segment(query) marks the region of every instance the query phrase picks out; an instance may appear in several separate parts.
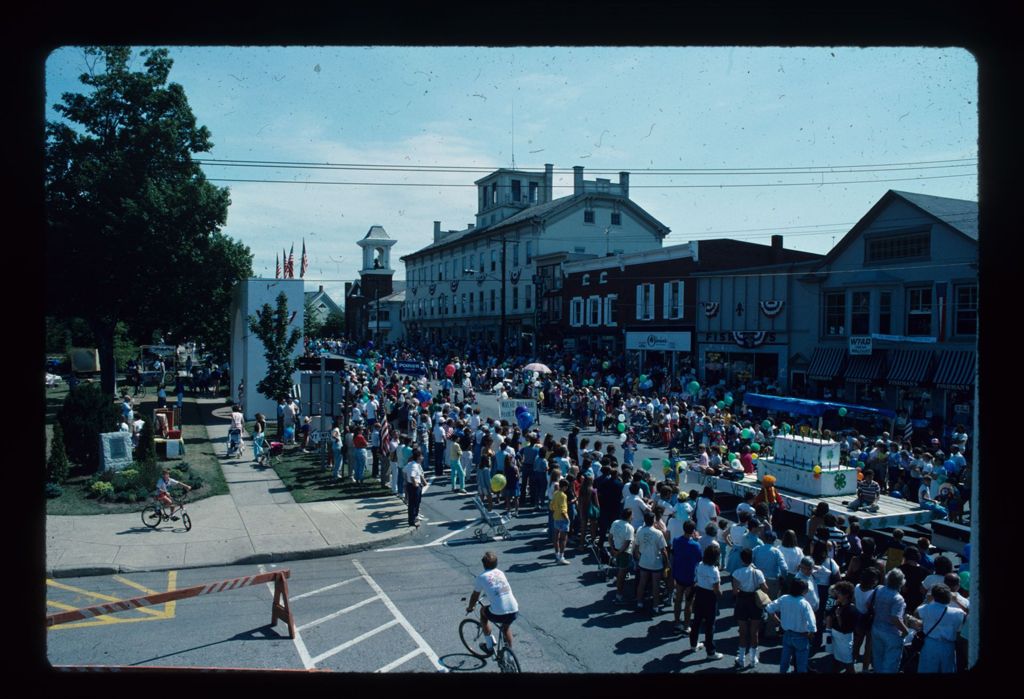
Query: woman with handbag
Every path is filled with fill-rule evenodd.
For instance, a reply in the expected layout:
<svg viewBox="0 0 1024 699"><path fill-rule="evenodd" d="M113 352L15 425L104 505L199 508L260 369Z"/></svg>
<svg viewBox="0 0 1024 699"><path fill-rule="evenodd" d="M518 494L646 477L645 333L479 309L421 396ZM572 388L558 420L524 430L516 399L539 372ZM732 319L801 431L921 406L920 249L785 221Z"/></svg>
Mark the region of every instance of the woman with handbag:
<svg viewBox="0 0 1024 699"><path fill-rule="evenodd" d="M739 554L742 566L734 571L732 575L735 598L734 615L738 623L739 639L738 653L735 664L737 668L754 667L758 666L758 635L761 624L766 618L764 607L770 600L767 595L768 587L764 573L753 565L752 549L743 548Z"/></svg>
<svg viewBox="0 0 1024 699"><path fill-rule="evenodd" d="M966 612L952 604L952 594L950 588L943 584L936 584L931 588L930 593L933 601L923 604L916 609L915 616L908 617L907 624L918 632L910 644L910 653L919 653L917 673L956 673L956 659L955 644L958 633L966 618Z"/></svg>
<svg viewBox="0 0 1024 699"><path fill-rule="evenodd" d="M853 648L854 636L858 615L853 602L854 594L854 585L847 581L841 581L832 586L831 591L834 595L836 602L826 617L826 626L831 638L832 651L837 673L855 674Z"/></svg>

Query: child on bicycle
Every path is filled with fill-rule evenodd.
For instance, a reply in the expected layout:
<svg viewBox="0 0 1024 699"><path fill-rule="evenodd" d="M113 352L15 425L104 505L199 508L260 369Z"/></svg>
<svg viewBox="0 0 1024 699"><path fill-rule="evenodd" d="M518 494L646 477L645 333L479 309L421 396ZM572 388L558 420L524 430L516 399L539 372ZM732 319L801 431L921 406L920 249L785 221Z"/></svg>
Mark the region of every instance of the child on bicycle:
<svg viewBox="0 0 1024 699"><path fill-rule="evenodd" d="M467 613L473 611L482 594L484 598L480 620L482 629L485 635L485 643L480 644L481 650L489 655L493 653L496 640L491 631L490 620L503 627L505 645L511 649L512 641L511 625L517 617L518 604L504 573L497 568L498 557L494 551L487 551L481 559L484 566L484 572L477 576L472 594L466 609Z"/></svg>
<svg viewBox="0 0 1024 699"><path fill-rule="evenodd" d="M169 509L173 510L173 501L169 493L169 488L175 485L180 485L188 491L192 490L190 486L174 479L170 477L170 470L164 467L161 478L156 483L157 494L156 498L161 504ZM176 516L171 519L178 520Z"/></svg>

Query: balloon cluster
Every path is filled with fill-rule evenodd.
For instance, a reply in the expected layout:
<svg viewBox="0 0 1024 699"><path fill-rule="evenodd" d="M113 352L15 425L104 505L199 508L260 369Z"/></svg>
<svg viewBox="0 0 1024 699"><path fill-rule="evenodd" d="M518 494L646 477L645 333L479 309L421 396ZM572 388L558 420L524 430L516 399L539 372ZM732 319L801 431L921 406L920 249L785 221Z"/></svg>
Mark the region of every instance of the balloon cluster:
<svg viewBox="0 0 1024 699"><path fill-rule="evenodd" d="M518 406L515 411L517 422L524 431L532 425L534 421L534 417L525 406Z"/></svg>

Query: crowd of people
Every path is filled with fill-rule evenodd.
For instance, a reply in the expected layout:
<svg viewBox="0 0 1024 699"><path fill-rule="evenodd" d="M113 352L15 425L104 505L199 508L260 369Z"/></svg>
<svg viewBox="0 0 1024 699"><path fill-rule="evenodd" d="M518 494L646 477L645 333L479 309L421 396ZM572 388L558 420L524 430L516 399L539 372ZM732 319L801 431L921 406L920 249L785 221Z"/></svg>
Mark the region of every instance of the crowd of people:
<svg viewBox="0 0 1024 699"><path fill-rule="evenodd" d="M970 489L965 430L958 425L945 454L936 435L909 440L880 431L871 439L858 430L816 432L810 424L772 419L743 405L744 386L699 386L692 375L632 372L608 358L574 356L542 374L523 370L521 361L498 363L485 352L424 355L409 347L379 349L331 341L310 347L356 356L357 361L343 373L345 411L329 435L335 477L379 480L408 503L409 527L419 526L419 501L427 474L449 475L451 491L479 497L484 506L517 517L522 509L546 513L555 564L568 565L592 544L616 571L615 602L662 614L670 603L677 632L688 635L691 649L716 660L715 622L724 600L731 601L740 639L736 667L757 666L761 641L776 636L782 648L781 670L807 671L813 653L826 647L837 671L895 672L904 666L904 637L917 633L926 639L916 664L922 672L952 672L965 664L969 572L956 572L951 558L933 555L928 539L906 542L898 529L892 538L861 534L856 514L830 512L822 502L802 531L774 528L779 497L770 482L744 498L731 522L724 519L712 488L688 491L680 482L680 468L739 478L756 470L758 454L769 455L775 437L790 431L839 441L843 462L861 468L864 478L858 499L882 492L937 509L937 515L961 520ZM568 417L568 431L560 436L539 425L540 414L509 421L481 414L475 392L492 390L501 397L536 399L544 415ZM279 432L307 442L310 429L300 432L298 412L286 406L279 418ZM666 449L667 459L634 463L641 443ZM422 362L425 376L400 375L396 362Z"/></svg>

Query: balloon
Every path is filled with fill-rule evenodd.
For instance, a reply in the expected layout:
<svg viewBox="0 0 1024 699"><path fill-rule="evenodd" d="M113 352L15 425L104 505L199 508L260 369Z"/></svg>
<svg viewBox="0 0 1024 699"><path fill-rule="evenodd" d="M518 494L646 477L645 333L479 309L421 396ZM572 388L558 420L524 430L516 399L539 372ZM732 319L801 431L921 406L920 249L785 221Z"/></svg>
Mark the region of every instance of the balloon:
<svg viewBox="0 0 1024 699"><path fill-rule="evenodd" d="M671 465L671 461L667 458L663 458L662 461L663 466L667 468L672 466Z"/></svg>
<svg viewBox="0 0 1024 699"><path fill-rule="evenodd" d="M699 392L700 384L696 381L691 381L688 385L689 392L691 395L695 395Z"/></svg>
<svg viewBox="0 0 1024 699"><path fill-rule="evenodd" d="M760 455L756 452L752 452L751 455L751 459L754 461L758 460L759 456Z"/></svg>
<svg viewBox="0 0 1024 699"><path fill-rule="evenodd" d="M534 418L530 412L526 411L517 416L517 420L520 427L525 430L531 426L534 422Z"/></svg>
<svg viewBox="0 0 1024 699"><path fill-rule="evenodd" d="M358 357L362 357L363 353L363 351L362 349L358 349L356 352L356 356Z"/></svg>
<svg viewBox="0 0 1024 699"><path fill-rule="evenodd" d="M789 433L790 432L792 428L791 427L788 423L783 422L781 426L781 430L784 435Z"/></svg>
<svg viewBox="0 0 1024 699"><path fill-rule="evenodd" d="M522 405L518 406L517 406L515 410L515 414L517 417L522 414L522 413L527 411L527 407Z"/></svg>
<svg viewBox="0 0 1024 699"><path fill-rule="evenodd" d="M902 495L899 490L895 490L890 492L890 496L894 498L901 499L902 499Z"/></svg>
<svg viewBox="0 0 1024 699"><path fill-rule="evenodd" d="M821 478L821 474L819 473L814 473L813 476L814 479L819 479Z"/></svg>
<svg viewBox="0 0 1024 699"><path fill-rule="evenodd" d="M626 430L626 424L623 422L618 423L618 424L617 428L620 433L624 433Z"/></svg>
<svg viewBox="0 0 1024 699"><path fill-rule="evenodd" d="M449 379L453 376L456 370L454 364L448 364L445 368L445 374Z"/></svg>
<svg viewBox="0 0 1024 699"><path fill-rule="evenodd" d="M865 467L865 463L861 460L858 460L857 463L857 467L859 468L863 468Z"/></svg>
<svg viewBox="0 0 1024 699"><path fill-rule="evenodd" d="M497 493L504 489L507 483L506 479L504 475L499 473L494 475L491 479L490 485L492 492Z"/></svg>
<svg viewBox="0 0 1024 699"><path fill-rule="evenodd" d="M652 388L653 386L653 381L649 379L648 380L641 385L641 386L644 390L648 390Z"/></svg>
<svg viewBox="0 0 1024 699"><path fill-rule="evenodd" d="M606 370L610 368L611 364L610 361L605 360L602 364L602 368Z"/></svg>
<svg viewBox="0 0 1024 699"><path fill-rule="evenodd" d="M820 465L815 465L813 469L813 471L816 475L820 475L822 471Z"/></svg>
<svg viewBox="0 0 1024 699"><path fill-rule="evenodd" d="M737 454L733 452L729 452L728 455L728 459L730 462L739 458Z"/></svg>
<svg viewBox="0 0 1024 699"><path fill-rule="evenodd" d="M676 469L682 471L680 470L685 470L687 467L687 463L685 460L681 460L676 462Z"/></svg>
<svg viewBox="0 0 1024 699"><path fill-rule="evenodd" d="M726 404L724 400L721 400L716 403L717 407L721 410L725 408Z"/></svg>
<svg viewBox="0 0 1024 699"><path fill-rule="evenodd" d="M638 380L641 384L647 381L648 378L647 375L641 374Z"/></svg>
<svg viewBox="0 0 1024 699"><path fill-rule="evenodd" d="M642 461L642 465L643 469L648 471L652 468L652 463L651 459L647 458L646 458Z"/></svg>
<svg viewBox="0 0 1024 699"><path fill-rule="evenodd" d="M286 441L294 438L295 431L293 427L288 427L284 429L283 436Z"/></svg>
<svg viewBox="0 0 1024 699"><path fill-rule="evenodd" d="M734 470L741 470L743 467L741 462L737 459L730 461L730 464Z"/></svg>
<svg viewBox="0 0 1024 699"><path fill-rule="evenodd" d="M627 439L627 435L625 434L621 434L620 433L619 438L620 443L624 443Z"/></svg>
<svg viewBox="0 0 1024 699"><path fill-rule="evenodd" d="M838 412L839 416L843 417L847 414L848 410L844 407L839 407Z"/></svg>
<svg viewBox="0 0 1024 699"><path fill-rule="evenodd" d="M619 413L621 414L618 414L617 418L619 422L624 422L626 418L624 414L623 413Z"/></svg>
<svg viewBox="0 0 1024 699"><path fill-rule="evenodd" d="M744 439L749 439L753 436L753 432L749 429L748 428L744 428L741 432L741 438Z"/></svg>
<svg viewBox="0 0 1024 699"><path fill-rule="evenodd" d="M753 452L757 452L759 451L761 447L760 447L759 443L755 442L750 443L750 447Z"/></svg>
<svg viewBox="0 0 1024 699"><path fill-rule="evenodd" d="M771 429L772 425L772 424L769 420L765 419L762 423L762 425L763 429L767 430Z"/></svg>
<svg viewBox="0 0 1024 699"><path fill-rule="evenodd" d="M734 400L733 396L731 394L727 394L724 398L724 402L727 406L731 406L733 404Z"/></svg>
<svg viewBox="0 0 1024 699"><path fill-rule="evenodd" d="M864 479L864 475L862 472L858 471L857 476L857 481L861 481Z"/></svg>
<svg viewBox="0 0 1024 699"><path fill-rule="evenodd" d="M673 471L671 466L666 464L663 468L663 472L666 476L671 474Z"/></svg>

